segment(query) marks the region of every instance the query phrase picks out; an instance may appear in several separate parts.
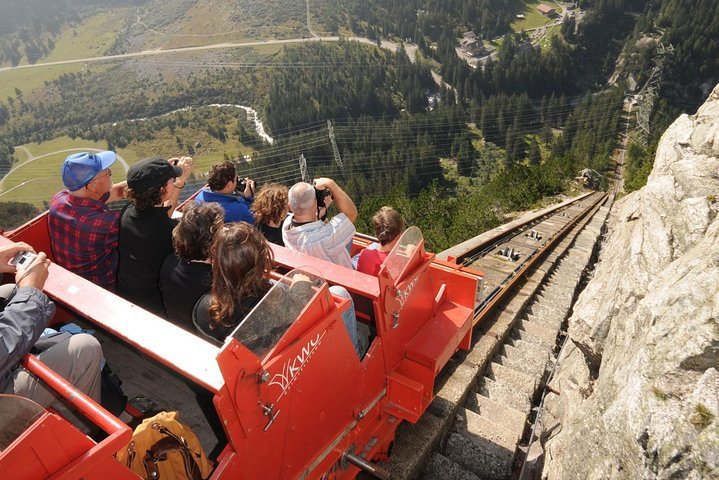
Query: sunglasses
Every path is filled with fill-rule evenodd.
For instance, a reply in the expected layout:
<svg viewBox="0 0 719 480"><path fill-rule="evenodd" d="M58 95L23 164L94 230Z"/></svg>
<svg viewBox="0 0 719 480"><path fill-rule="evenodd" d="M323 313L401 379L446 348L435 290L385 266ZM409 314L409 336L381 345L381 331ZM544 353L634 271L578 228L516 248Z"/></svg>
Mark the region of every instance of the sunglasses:
<svg viewBox="0 0 719 480"><path fill-rule="evenodd" d="M102 172L98 174L95 178L96 179L102 178L106 176L112 176L112 172L110 168L107 168Z"/></svg>

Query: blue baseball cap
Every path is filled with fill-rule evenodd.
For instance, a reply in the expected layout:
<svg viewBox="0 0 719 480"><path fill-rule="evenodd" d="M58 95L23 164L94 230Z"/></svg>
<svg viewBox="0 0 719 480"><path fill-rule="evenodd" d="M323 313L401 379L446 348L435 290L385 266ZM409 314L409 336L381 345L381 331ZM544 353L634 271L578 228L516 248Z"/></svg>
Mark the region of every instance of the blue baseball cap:
<svg viewBox="0 0 719 480"><path fill-rule="evenodd" d="M69 191L76 191L85 186L100 172L110 167L116 161L116 154L111 151L102 151L104 152L93 153L83 152L71 154L65 159L62 169L62 181Z"/></svg>

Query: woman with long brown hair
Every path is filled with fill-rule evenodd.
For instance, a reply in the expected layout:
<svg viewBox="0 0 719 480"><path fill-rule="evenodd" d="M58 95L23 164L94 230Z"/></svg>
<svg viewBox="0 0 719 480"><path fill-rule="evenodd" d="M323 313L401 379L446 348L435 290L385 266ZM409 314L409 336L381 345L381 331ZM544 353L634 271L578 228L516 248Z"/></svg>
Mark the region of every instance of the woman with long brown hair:
<svg viewBox="0 0 719 480"><path fill-rule="evenodd" d="M244 222L226 224L217 232L211 249L212 267L212 287L210 293L204 296L197 302L193 314L193 322L202 335L221 343L234 329L263 297L271 287L269 279L273 259L272 252L262 234L252 226Z"/></svg>
<svg viewBox="0 0 719 480"><path fill-rule="evenodd" d="M193 311L193 322L201 336L211 342L221 346L226 339L273 286L268 277L272 268L273 256L271 248L261 233L255 227L243 222L224 225L216 234L211 248L212 266L212 287L210 293L200 298ZM358 334L354 306L351 297L345 288L336 285L329 288L331 293L350 300L350 307L342 313L342 320L348 332L350 341L359 357L366 351L366 335ZM306 304L312 297L314 293L309 279L303 275L296 275L289 288L286 303L282 308L287 311L294 311L296 306ZM262 338L253 340L254 346L262 344Z"/></svg>

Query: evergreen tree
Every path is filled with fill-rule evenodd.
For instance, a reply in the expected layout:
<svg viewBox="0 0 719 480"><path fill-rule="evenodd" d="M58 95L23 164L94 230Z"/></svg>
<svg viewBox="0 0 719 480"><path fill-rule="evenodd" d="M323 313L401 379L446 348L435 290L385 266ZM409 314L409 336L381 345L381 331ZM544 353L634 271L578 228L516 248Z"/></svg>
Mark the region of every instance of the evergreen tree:
<svg viewBox="0 0 719 480"><path fill-rule="evenodd" d="M457 154L457 166L459 174L465 176L471 176L473 172L474 160L474 149L468 138L464 138L460 140L460 145Z"/></svg>
<svg viewBox="0 0 719 480"><path fill-rule="evenodd" d="M539 144L536 139L532 138L532 139L529 143L529 147L528 160L531 165L540 165L542 157L541 156L541 150Z"/></svg>

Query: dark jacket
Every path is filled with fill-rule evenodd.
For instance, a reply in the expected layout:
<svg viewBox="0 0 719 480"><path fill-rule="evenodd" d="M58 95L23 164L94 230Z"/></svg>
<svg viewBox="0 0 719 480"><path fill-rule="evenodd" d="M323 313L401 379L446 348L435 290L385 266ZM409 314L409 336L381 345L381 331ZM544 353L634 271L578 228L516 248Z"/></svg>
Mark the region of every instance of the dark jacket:
<svg viewBox="0 0 719 480"><path fill-rule="evenodd" d="M177 220L168 217L166 207L153 207L139 212L133 205L129 205L122 214L120 222L119 245L119 261L116 291L118 295L155 314L164 317L165 310L159 286L159 279L161 267L167 256L173 252L172 237L173 228L178 224Z"/></svg>
<svg viewBox="0 0 719 480"><path fill-rule="evenodd" d="M205 294L210 291L212 271L210 263L200 262L191 262L171 254L165 259L160 272L159 285L167 315L167 320L194 333L192 317L193 309L198 300Z"/></svg>

